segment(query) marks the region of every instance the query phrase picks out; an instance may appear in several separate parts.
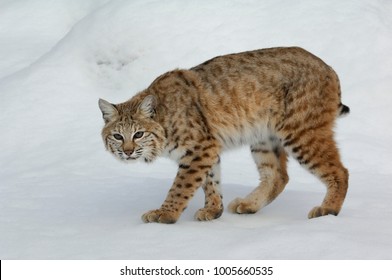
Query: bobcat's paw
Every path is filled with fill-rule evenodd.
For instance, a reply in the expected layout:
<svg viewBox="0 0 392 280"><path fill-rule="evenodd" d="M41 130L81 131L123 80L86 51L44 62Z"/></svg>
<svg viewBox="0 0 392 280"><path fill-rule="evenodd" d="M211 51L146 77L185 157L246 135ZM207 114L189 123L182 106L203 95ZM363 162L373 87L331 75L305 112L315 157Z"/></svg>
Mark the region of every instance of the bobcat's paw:
<svg viewBox="0 0 392 280"><path fill-rule="evenodd" d="M200 208L195 214L195 219L199 221L208 221L219 218L222 214L223 212L223 208Z"/></svg>
<svg viewBox="0 0 392 280"><path fill-rule="evenodd" d="M146 223L150 223L154 222L161 223L170 224L174 223L178 220L179 216L176 212L171 211L164 209L155 209L157 210L153 210L149 211L142 215L142 220Z"/></svg>
<svg viewBox="0 0 392 280"><path fill-rule="evenodd" d="M336 216L338 215L338 211L334 210L330 208L320 207L322 206L319 206L315 207L309 212L308 217L309 219L314 218L331 214Z"/></svg>
<svg viewBox="0 0 392 280"><path fill-rule="evenodd" d="M251 214L255 213L259 210L256 204L248 201L245 199L239 198L237 198L233 200L228 206L229 211L240 214Z"/></svg>

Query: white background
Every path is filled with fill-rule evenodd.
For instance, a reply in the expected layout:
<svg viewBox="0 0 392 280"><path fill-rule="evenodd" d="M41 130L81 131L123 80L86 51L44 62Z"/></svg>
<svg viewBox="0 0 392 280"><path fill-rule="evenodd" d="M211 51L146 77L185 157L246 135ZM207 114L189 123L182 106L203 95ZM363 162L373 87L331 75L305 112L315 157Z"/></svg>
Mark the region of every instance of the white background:
<svg viewBox="0 0 392 280"><path fill-rule="evenodd" d="M305 261L296 260L286 261L269 260L259 261L240 260L224 261L223 260L211 261L194 260L190 261L179 260L173 261L164 260L146 261L45 261L33 261L3 261L2 266L2 279L7 280L18 280L22 279L43 280L48 280L55 279L59 280L78 279L110 279L114 280L139 279L149 280L162 279L250 279L286 280L295 279L311 280L316 278L320 280L363 278L369 279L388 280L391 278L390 266L391 261L355 261L351 260L347 261L325 260L321 261L317 260ZM174 276L168 275L121 275L121 270L126 267L146 273L147 270L162 269L167 270L178 271L184 274L186 269L194 269L203 270L203 274ZM239 267L245 268L254 267L264 267L262 266L270 267L273 275L244 275L240 276L236 275L215 275L215 267L225 268L225 270L236 268L238 272Z"/></svg>

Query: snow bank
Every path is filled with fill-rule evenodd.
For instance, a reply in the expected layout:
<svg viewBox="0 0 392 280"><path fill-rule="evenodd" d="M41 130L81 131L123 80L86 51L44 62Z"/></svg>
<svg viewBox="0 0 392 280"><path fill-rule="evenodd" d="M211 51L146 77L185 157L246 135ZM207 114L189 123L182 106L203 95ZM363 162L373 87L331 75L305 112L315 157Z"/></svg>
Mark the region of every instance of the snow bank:
<svg viewBox="0 0 392 280"><path fill-rule="evenodd" d="M392 196L390 181L392 173L391 154L392 59L390 53L392 46L392 3L387 1L287 1L165 1L87 0L27 1L20 0L0 2L0 148L0 259L9 259L294 259L391 259L392 210L389 206ZM193 213L203 205L203 194L199 192L176 225L142 224L141 214L160 205L176 172L175 164L163 159L151 165L122 165L105 152L99 135L103 124L97 102L99 96L114 102L122 102L150 84L157 75L177 67L188 68L217 55L253 49L294 45L302 46L322 58L338 72L342 82L343 100L352 110L351 115L338 121L336 131L344 162L350 170L350 188L343 210L337 218L329 216L311 220L306 219L308 211L322 200L325 191L323 185L292 161L289 167L290 181L284 193L272 204L255 215L236 215L226 212L216 221L201 223L193 220ZM235 197L247 194L257 183L257 174L247 148L242 148L225 154L222 159L223 192L225 204Z"/></svg>

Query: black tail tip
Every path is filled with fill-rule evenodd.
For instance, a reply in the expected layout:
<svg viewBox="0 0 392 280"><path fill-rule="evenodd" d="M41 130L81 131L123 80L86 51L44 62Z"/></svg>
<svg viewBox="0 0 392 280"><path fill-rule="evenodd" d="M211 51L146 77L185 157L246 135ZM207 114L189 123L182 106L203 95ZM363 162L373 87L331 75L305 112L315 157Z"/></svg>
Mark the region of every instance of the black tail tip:
<svg viewBox="0 0 392 280"><path fill-rule="evenodd" d="M347 106L343 104L341 104L340 113L340 115L345 115L350 113L350 108Z"/></svg>

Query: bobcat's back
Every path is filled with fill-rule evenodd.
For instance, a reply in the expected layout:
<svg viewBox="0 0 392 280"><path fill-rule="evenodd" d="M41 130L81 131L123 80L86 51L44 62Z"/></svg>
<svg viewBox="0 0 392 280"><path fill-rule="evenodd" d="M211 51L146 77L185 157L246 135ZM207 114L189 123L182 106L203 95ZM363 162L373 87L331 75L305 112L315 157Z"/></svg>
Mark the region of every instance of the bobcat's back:
<svg viewBox="0 0 392 280"><path fill-rule="evenodd" d="M199 106L215 137L221 140L225 147L257 141L261 133L267 129L285 131L287 135L291 130L308 123L312 127L320 118L328 119L331 124L338 114L347 112L348 107L341 104L339 79L333 69L318 58L301 48L295 47L291 48L279 48L265 49L216 57L190 69L192 73L180 72L172 72L173 77L177 75L188 84L190 89L195 83L199 88L195 91L188 91L195 94L193 98L195 107Z"/></svg>

